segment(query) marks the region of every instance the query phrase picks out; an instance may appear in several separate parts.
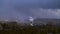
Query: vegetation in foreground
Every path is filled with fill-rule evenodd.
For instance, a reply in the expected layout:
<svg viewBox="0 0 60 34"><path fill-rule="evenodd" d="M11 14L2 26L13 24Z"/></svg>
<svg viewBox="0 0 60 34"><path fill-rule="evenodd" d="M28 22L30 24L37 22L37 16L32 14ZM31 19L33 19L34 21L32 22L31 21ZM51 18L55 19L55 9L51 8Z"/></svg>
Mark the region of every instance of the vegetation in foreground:
<svg viewBox="0 0 60 34"><path fill-rule="evenodd" d="M49 23L49 24L44 25L40 25L39 27L39 25L31 26L26 24L23 26L19 26L21 25L16 22L12 22L2 23L0 21L0 34L42 34L53 33L53 34L60 33L60 27L58 27Z"/></svg>

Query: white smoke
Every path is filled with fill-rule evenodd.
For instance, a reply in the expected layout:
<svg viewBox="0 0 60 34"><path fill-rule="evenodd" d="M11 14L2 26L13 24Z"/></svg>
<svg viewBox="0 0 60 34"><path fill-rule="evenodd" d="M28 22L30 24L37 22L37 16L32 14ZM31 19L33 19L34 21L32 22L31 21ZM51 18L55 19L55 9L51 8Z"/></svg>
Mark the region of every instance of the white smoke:
<svg viewBox="0 0 60 34"><path fill-rule="evenodd" d="M30 22L34 21L34 18L33 17L29 17L29 21L32 21Z"/></svg>

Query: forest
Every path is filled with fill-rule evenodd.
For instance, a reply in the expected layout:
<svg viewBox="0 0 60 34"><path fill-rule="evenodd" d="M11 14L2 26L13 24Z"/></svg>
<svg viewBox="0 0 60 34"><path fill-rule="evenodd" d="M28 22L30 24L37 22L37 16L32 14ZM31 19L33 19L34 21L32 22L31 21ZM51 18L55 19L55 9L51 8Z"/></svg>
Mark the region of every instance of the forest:
<svg viewBox="0 0 60 34"><path fill-rule="evenodd" d="M60 27L55 25L51 25L53 24L50 22L48 24L44 25L33 25L35 26L28 25L25 23L26 24L22 26L16 22L6 22L4 23L0 22L0 34L46 34L51 33L55 34L60 33Z"/></svg>

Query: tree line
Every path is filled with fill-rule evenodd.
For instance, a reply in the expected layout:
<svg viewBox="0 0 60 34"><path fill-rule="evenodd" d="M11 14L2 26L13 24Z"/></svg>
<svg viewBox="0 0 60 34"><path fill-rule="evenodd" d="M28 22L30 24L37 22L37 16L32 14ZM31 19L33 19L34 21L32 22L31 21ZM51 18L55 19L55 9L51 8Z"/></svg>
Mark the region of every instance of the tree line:
<svg viewBox="0 0 60 34"><path fill-rule="evenodd" d="M24 26L19 26L21 25L16 22L11 22L1 23L0 21L0 34L42 34L53 33L53 34L60 33L60 27L58 27L54 25L53 26L51 22L47 23L49 24L43 25L39 25L41 26L37 25L33 26L27 25L26 22Z"/></svg>

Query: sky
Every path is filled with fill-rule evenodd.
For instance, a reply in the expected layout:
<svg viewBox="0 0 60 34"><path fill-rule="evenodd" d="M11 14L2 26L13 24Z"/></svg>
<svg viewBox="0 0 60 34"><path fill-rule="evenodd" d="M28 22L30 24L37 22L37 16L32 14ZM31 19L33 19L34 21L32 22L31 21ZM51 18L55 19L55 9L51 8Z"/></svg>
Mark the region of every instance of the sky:
<svg viewBox="0 0 60 34"><path fill-rule="evenodd" d="M34 18L56 18L60 19L60 0L0 0L0 19L3 20L7 20L5 19L12 20L17 19L22 20L29 17L30 16Z"/></svg>

